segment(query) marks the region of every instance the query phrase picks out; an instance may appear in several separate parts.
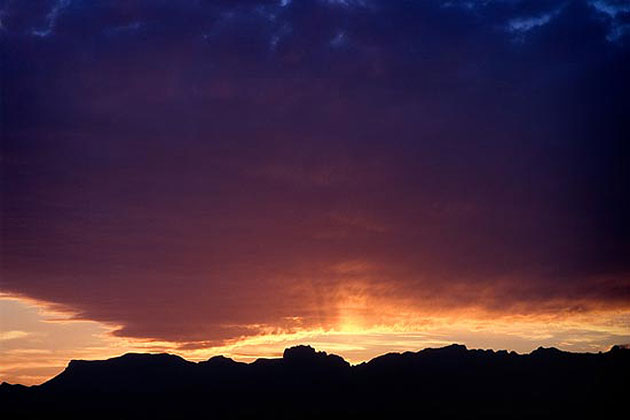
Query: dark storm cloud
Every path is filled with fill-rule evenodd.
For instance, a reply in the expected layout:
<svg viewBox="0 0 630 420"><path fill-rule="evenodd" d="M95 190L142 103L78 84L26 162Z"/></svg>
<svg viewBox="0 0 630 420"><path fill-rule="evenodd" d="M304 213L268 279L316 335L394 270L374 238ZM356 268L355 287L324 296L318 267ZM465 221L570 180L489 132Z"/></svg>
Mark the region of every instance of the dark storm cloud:
<svg viewBox="0 0 630 420"><path fill-rule="evenodd" d="M245 324L284 325L286 317L302 316L310 325L328 325L336 319L335 300L359 280L367 293L392 298L411 298L419 307L454 308L476 305L499 311L565 311L577 307L627 307L629 294L628 239L628 9L622 2L506 1L502 2L374 1L58 1L32 3L5 1L2 6L2 168L3 290L69 305L86 317L123 324L121 334L187 341L220 339L253 332Z"/></svg>

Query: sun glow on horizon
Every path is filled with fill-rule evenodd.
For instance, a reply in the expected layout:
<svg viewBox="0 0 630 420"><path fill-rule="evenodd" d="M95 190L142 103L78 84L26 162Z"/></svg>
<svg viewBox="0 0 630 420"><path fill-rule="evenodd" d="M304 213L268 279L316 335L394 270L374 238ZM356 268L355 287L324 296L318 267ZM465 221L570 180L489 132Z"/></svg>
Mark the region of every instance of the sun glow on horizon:
<svg viewBox="0 0 630 420"><path fill-rule="evenodd" d="M284 348L300 344L309 344L317 349L340 355L354 365L389 352L417 351L427 347L439 347L455 343L465 344L470 348L484 348L513 350L519 352L528 352L539 346L553 346L570 351L590 352L605 351L615 344L630 342L630 312L623 310L564 315L509 315L490 317L478 311L463 311L458 314L436 316L420 315L414 320L408 311L398 313L411 317L404 322L371 323L362 318L365 299L351 300L336 326L307 328L297 327L286 329L270 325L248 326L256 333L227 340L220 345L203 342L181 342L116 336L115 332L121 327L90 320L79 319L77 314L60 307L24 297L4 295L0 296L0 309L3 321L0 330L0 380L12 383L35 384L43 382L59 373L71 359L103 359L129 352L165 352L177 354L191 361L201 361L217 355L223 355L239 361L250 362L258 358L281 357Z"/></svg>

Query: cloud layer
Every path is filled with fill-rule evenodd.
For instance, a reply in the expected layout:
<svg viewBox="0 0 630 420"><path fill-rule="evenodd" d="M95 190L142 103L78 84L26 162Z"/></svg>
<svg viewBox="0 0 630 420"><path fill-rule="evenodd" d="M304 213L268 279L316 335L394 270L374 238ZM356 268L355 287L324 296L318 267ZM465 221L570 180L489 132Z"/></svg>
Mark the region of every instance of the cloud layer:
<svg viewBox="0 0 630 420"><path fill-rule="evenodd" d="M472 312L492 315L570 314L606 310L628 311L630 292L628 257L628 129L629 67L628 9L620 2L507 1L503 2L313 1L95 1L59 0L26 5L16 1L4 1L0 14L3 58L2 79L2 290L68 306L82 317L122 326L116 334L206 346L263 331L332 328L351 322L360 326L420 324L423 316Z"/></svg>

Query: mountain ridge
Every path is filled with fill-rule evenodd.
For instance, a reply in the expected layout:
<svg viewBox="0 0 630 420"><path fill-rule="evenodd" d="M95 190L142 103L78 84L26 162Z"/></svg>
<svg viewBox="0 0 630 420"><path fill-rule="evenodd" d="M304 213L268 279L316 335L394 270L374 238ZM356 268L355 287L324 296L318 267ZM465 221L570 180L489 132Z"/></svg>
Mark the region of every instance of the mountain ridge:
<svg viewBox="0 0 630 420"><path fill-rule="evenodd" d="M66 418L82 418L87 411L108 418L173 418L191 416L210 410L217 418L365 418L375 413L385 417L430 415L435 418L452 418L464 415L471 418L528 418L555 414L564 419L568 413L580 418L585 413L601 415L609 410L623 408L627 391L626 378L630 376L630 348L615 346L605 353L573 353L543 346L525 355L511 351L470 349L455 343L447 347L422 349L416 352L388 353L353 366L339 356L304 345L287 348L281 358L256 360L250 363L239 362L224 356L216 356L195 363L173 354L130 353L104 360L72 360L63 372L43 384L29 387L3 383L0 387L0 405L18 418L39 418L50 414Z"/></svg>
<svg viewBox="0 0 630 420"><path fill-rule="evenodd" d="M443 347L428 347L417 351L391 352L376 356L372 359L352 365L340 356L322 351L316 351L311 345L299 345L286 348L281 358L258 358L248 363L235 360L224 355L215 355L206 360L194 361L188 360L174 353L146 353L130 352L105 359L71 359L64 371L40 384L32 385L25 385L17 383L0 382L2 384L31 388L43 386L57 378L69 369L99 363L111 363L127 361L144 362L151 360L156 361L165 361L186 363L191 365L208 366L220 363L224 365L241 366L248 366L258 363L273 362L298 357L305 359L304 355L308 354L314 357L326 357L339 359L352 368L372 363L390 357L402 357L432 353L444 354L445 352L456 353L468 352L500 355L521 356L534 356L542 353L586 356L604 354L620 351L626 351L630 353L630 348L626 345L613 345L608 351L595 353L587 352L572 352L559 349L555 347L546 347L540 346L528 353L519 353L515 351L487 349L468 349L466 345L454 343ZM296 350L302 350L300 355L296 355Z"/></svg>

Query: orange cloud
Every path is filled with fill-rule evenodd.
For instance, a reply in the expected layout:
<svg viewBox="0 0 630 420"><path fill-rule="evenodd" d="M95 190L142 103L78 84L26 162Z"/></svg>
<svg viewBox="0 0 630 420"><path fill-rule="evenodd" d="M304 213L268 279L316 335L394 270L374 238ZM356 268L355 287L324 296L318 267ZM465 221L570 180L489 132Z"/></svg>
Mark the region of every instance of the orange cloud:
<svg viewBox="0 0 630 420"><path fill-rule="evenodd" d="M182 342L136 339L119 337L113 334L117 327L93 321L72 319L72 314L54 309L42 302L4 295L0 300L2 320L0 335L0 378L4 381L27 384L41 383L62 370L70 359L102 359L128 352L168 352L178 354L190 360L204 360L212 356L221 354L243 361L251 361L260 357L278 357L287 346L307 343L323 350L341 355L352 363L359 363L384 353L394 351L413 351L426 347L434 347L457 342L475 348L504 349L527 352L541 345L558 347L566 350L592 352L605 350L614 344L630 342L630 311L608 311L581 313L499 316L475 310L432 316L386 305L374 307L375 301L364 297L340 299L337 321L326 328L301 326L301 318L291 319L287 328L273 325L241 325L249 334L225 341L221 346L211 341Z"/></svg>

